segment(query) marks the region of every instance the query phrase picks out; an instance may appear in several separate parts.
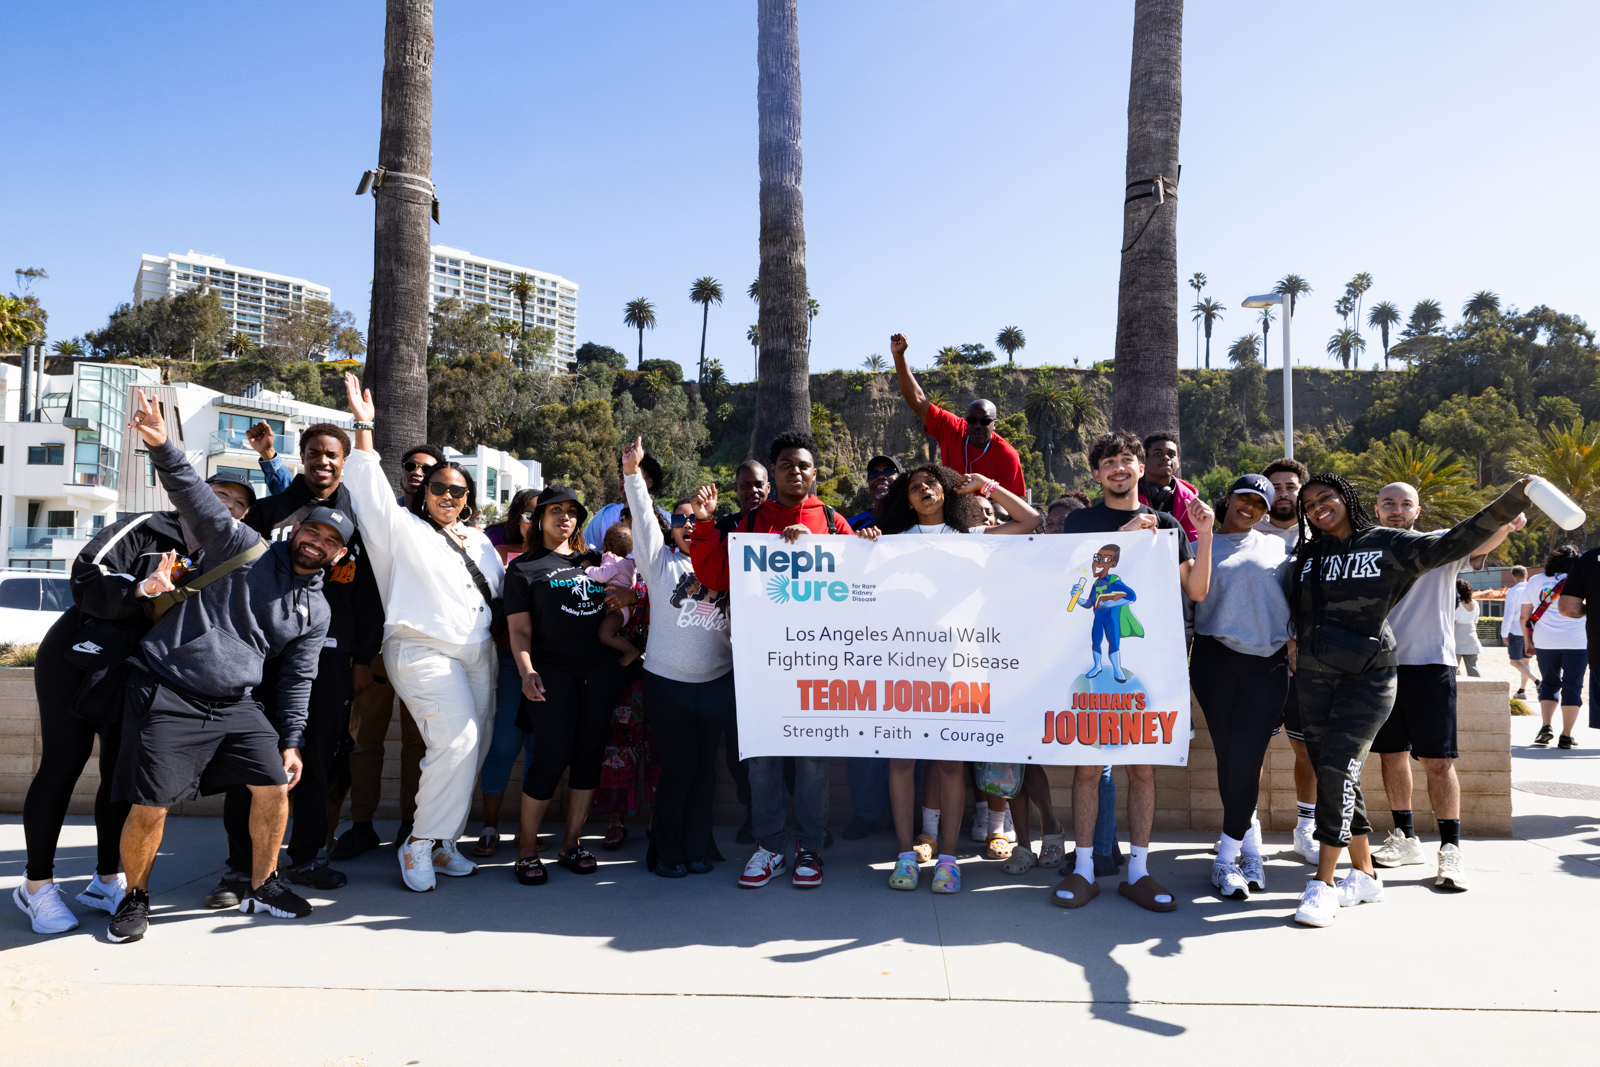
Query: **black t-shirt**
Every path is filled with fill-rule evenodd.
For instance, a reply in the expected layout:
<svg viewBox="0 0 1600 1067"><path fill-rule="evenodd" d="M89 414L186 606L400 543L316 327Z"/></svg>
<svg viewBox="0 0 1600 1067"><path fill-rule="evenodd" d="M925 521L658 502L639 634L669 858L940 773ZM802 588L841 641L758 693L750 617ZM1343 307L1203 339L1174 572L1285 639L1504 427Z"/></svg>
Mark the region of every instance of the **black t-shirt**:
<svg viewBox="0 0 1600 1067"><path fill-rule="evenodd" d="M531 658L536 662L583 666L599 660L611 652L598 640L598 629L604 617L605 583L590 580L583 568L600 564L600 556L591 552L563 556L545 548L519 554L512 562L504 585L504 609L507 617L526 612L532 617Z"/></svg>
<svg viewBox="0 0 1600 1067"><path fill-rule="evenodd" d="M1177 520L1169 514L1142 504L1134 511L1113 510L1102 502L1091 506L1073 511L1065 517L1063 533L1106 533L1117 532L1138 514L1153 514L1157 516L1158 529L1170 529L1179 531L1178 544L1178 558L1180 563L1193 558L1193 548Z"/></svg>
<svg viewBox="0 0 1600 1067"><path fill-rule="evenodd" d="M1585 551L1567 573L1561 591L1562 595L1578 597L1586 601L1585 623L1589 649L1600 648L1596 641L1600 638L1600 548ZM1549 611L1559 611L1559 606L1553 606Z"/></svg>

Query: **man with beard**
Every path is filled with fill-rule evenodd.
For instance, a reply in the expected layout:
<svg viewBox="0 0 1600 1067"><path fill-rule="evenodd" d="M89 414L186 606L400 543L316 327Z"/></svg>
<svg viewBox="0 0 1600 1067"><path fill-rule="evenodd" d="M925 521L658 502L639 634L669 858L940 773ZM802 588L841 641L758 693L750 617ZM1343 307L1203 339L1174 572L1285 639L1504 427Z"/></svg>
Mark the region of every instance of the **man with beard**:
<svg viewBox="0 0 1600 1067"><path fill-rule="evenodd" d="M1267 514L1253 529L1279 537L1284 540L1289 551L1293 552L1299 541L1298 498L1300 489L1309 478L1308 468L1292 458L1284 457L1272 462L1261 472L1273 486L1274 497Z"/></svg>
<svg viewBox="0 0 1600 1067"><path fill-rule="evenodd" d="M117 799L131 804L120 847L129 888L107 930L111 942L140 940L149 930L148 883L169 807L200 792L213 793L238 783L251 791L252 877L239 902L241 912L264 911L284 918L308 916L312 908L277 876L277 854L288 816L288 792L300 779L307 705L330 614L321 593L323 569L344 556L346 538L354 529L347 516L327 508L311 512L290 540L267 546L260 535L236 519L169 438L165 421L154 400L139 390L130 427L141 435L162 484L206 561L206 569L179 589L171 579L177 553L169 553L138 591L161 617L141 643L128 685L123 748L113 789ZM255 699L267 659L279 658L274 720Z"/></svg>

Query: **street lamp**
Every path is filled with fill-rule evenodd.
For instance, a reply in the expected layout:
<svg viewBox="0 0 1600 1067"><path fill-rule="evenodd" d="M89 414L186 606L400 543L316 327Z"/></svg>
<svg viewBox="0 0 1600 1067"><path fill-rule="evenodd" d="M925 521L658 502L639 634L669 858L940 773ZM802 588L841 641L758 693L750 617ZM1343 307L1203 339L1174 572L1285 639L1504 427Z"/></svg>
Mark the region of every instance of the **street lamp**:
<svg viewBox="0 0 1600 1067"><path fill-rule="evenodd" d="M1292 315L1291 308L1292 294L1269 293L1246 298L1243 303L1245 308L1257 309L1280 305L1283 310L1280 333L1283 356L1283 408L1284 430L1284 455L1289 458L1294 456L1291 348L1290 340ZM1263 351L1263 363L1268 355Z"/></svg>

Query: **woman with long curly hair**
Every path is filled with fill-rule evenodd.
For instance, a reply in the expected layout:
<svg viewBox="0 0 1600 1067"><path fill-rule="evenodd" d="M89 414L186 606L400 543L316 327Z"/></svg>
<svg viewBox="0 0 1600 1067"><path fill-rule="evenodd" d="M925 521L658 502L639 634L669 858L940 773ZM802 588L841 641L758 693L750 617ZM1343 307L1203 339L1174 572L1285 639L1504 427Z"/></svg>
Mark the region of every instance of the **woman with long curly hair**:
<svg viewBox="0 0 1600 1067"><path fill-rule="evenodd" d="M1383 899L1383 885L1375 872L1367 837L1370 829L1358 778L1375 737L1393 710L1396 688L1396 641L1387 620L1391 609L1423 573L1471 554L1528 506L1524 478L1484 509L1446 532L1428 534L1374 525L1350 483L1335 474L1318 474L1309 479L1299 493L1300 540L1286 581L1295 637L1288 645L1308 754L1318 776L1314 838L1321 844L1318 868L1301 897L1295 920L1308 926L1329 926L1341 908ZM1441 848L1440 877L1460 875L1457 851L1447 872L1446 845ZM1334 877L1339 858L1348 847L1353 870L1336 883Z"/></svg>
<svg viewBox="0 0 1600 1067"><path fill-rule="evenodd" d="M926 464L899 476L884 499L878 524L884 534L924 534L1013 535L1034 533L1039 528L1040 515L1030 504L982 474L963 475L942 465ZM960 870L955 856L964 804L963 760L936 760L925 792L922 834L912 841L915 759L890 759L889 795L900 852L888 883L892 889L916 890L920 879L919 863L933 859L934 848L939 851L931 887L935 893L954 893L960 890ZM1011 517L1010 521L985 527L979 495L999 504ZM988 809L980 804L977 815L988 815Z"/></svg>

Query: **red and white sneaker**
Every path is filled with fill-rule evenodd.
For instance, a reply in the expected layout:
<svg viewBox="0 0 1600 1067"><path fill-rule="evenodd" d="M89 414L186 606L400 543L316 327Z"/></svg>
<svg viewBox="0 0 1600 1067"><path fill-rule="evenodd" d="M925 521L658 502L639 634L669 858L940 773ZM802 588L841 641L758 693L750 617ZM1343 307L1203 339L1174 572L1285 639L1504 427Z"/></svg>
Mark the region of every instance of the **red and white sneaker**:
<svg viewBox="0 0 1600 1067"><path fill-rule="evenodd" d="M813 888L822 884L822 861L820 855L815 852L799 849L797 855L792 881L794 886L801 888Z"/></svg>
<svg viewBox="0 0 1600 1067"><path fill-rule="evenodd" d="M783 872L786 862L783 854L768 851L760 846L752 855L738 881L742 888L760 888Z"/></svg>

